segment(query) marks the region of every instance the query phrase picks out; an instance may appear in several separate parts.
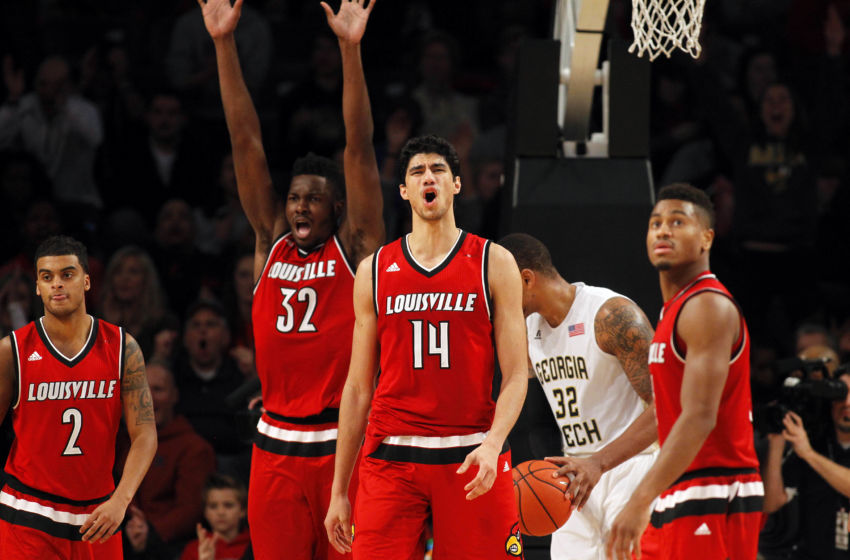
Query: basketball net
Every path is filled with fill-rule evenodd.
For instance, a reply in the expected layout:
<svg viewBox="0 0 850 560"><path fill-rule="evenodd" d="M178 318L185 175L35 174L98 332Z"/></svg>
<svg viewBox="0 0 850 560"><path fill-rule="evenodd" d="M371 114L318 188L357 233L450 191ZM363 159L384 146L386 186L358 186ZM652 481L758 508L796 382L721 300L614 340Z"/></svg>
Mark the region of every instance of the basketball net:
<svg viewBox="0 0 850 560"><path fill-rule="evenodd" d="M676 47L697 59L701 51L699 36L705 0L631 0L633 5L631 26L634 34L634 42L629 48L629 52L637 52L637 56L643 56L645 52L651 61L663 54L669 58Z"/></svg>

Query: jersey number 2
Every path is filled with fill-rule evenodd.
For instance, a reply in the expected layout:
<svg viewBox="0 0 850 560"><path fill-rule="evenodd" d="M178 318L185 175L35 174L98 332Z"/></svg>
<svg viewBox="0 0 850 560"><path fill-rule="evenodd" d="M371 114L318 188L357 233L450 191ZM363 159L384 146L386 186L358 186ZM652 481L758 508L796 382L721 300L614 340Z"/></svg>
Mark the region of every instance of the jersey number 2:
<svg viewBox="0 0 850 560"><path fill-rule="evenodd" d="M62 455L65 456L72 456L83 455L82 451L76 444L79 437L82 426L82 415L81 411L75 408L69 408L63 411L62 418L62 424L72 424L71 432Z"/></svg>
<svg viewBox="0 0 850 560"><path fill-rule="evenodd" d="M294 324L294 311L290 301L293 295L297 293L296 300L300 302L307 302L307 308L299 324L297 331L303 333L317 332L316 326L310 322L316 309L317 299L317 295L316 290L311 287L304 287L297 290L290 288L280 288L284 298L282 304L285 314L277 316L276 328L280 332L287 333L293 330Z"/></svg>

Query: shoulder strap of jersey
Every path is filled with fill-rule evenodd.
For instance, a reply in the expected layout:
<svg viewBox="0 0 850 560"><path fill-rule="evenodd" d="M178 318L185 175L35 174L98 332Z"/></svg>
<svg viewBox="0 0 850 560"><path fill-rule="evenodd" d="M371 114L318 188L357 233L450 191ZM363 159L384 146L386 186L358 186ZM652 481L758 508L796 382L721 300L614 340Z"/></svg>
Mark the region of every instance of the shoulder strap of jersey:
<svg viewBox="0 0 850 560"><path fill-rule="evenodd" d="M675 354L684 362L686 355L686 349L679 348L677 332L678 321L683 307L690 299L699 294L707 292L712 292L727 298L735 305L738 311L739 321L739 333L738 337L733 345L730 357L730 361L735 361L740 355L744 348L746 340L746 330L742 310L734 298L729 293L714 287L706 287L694 291L686 295L679 304L671 333L671 343Z"/></svg>

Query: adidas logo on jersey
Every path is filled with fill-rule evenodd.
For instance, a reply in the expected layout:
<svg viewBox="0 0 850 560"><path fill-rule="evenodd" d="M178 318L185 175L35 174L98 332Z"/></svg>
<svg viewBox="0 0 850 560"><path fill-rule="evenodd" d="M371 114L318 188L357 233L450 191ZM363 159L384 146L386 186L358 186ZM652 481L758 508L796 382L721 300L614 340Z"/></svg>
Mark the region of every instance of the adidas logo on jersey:
<svg viewBox="0 0 850 560"><path fill-rule="evenodd" d="M534 338L536 340L540 340L541 338L541 332L542 331L538 330Z"/></svg>
<svg viewBox="0 0 850 560"><path fill-rule="evenodd" d="M709 528L706 523L702 523L696 530L694 533L695 536L707 536L712 534Z"/></svg>
<svg viewBox="0 0 850 560"><path fill-rule="evenodd" d="M31 362L34 361L42 360L42 356L36 351L35 351L26 359Z"/></svg>
<svg viewBox="0 0 850 560"><path fill-rule="evenodd" d="M391 265L386 268L386 272L393 272L400 271L400 268L395 261Z"/></svg>
<svg viewBox="0 0 850 560"><path fill-rule="evenodd" d="M509 463L506 461L505 461L503 469L503 472L508 472L510 469Z"/></svg>

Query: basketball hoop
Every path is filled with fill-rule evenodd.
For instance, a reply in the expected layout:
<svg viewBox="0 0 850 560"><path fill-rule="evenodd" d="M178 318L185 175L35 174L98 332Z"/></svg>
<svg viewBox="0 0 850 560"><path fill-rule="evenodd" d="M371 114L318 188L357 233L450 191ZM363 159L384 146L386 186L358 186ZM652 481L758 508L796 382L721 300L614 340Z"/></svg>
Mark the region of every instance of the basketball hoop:
<svg viewBox="0 0 850 560"><path fill-rule="evenodd" d="M663 54L669 58L674 49L678 48L696 58L700 55L701 49L699 38L705 0L632 0L633 9L631 25L634 35L634 42L629 48L629 52L637 52L637 56L643 56L645 52L651 61Z"/></svg>

